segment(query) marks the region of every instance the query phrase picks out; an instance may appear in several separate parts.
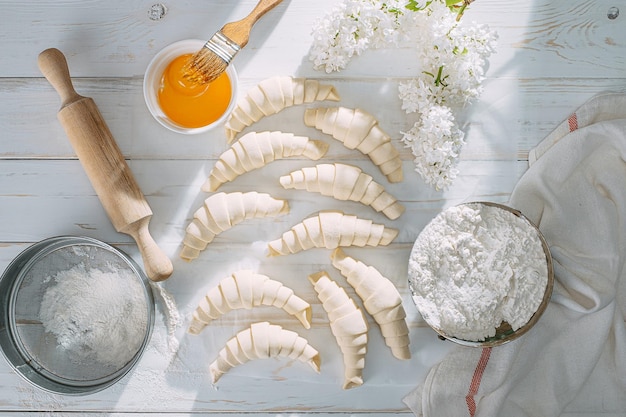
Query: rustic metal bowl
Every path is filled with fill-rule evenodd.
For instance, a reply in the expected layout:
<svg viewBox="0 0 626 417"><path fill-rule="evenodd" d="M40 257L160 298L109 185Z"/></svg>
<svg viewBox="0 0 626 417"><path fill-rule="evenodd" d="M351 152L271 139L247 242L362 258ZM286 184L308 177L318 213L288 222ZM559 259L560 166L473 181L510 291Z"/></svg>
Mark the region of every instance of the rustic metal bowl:
<svg viewBox="0 0 626 417"><path fill-rule="evenodd" d="M510 324L504 321L496 329L495 335L482 341L476 341L466 340L459 338L447 333L444 329L439 328L431 323L425 318L428 324L439 336L443 340L449 340L460 345L472 347L492 347L504 344L516 339L529 331L537 322L545 310L550 300L554 283L554 274L551 254L545 238L536 225L535 225L518 210L502 204L481 201L461 204L464 205L482 205L494 207L505 210L522 219L532 228L536 231L537 236L541 242L545 255L547 270L547 282L543 297L537 309L526 324L514 331ZM418 310L420 310L420 303L416 298L411 277L409 277L409 287L411 290L412 298L415 303Z"/></svg>
<svg viewBox="0 0 626 417"><path fill-rule="evenodd" d="M105 243L86 237L61 236L47 239L32 245L19 254L7 267L0 280L0 347L7 360L17 373L36 386L47 391L60 394L75 395L94 393L110 386L127 374L137 363L149 341L154 323L154 298L149 281L137 264L123 252ZM115 363L103 362L85 352L85 348L80 346L69 346L59 343L55 334L46 330L41 318L42 302L47 290L58 284L56 277L59 272L68 270L78 265L109 272L121 272L117 275L128 291L134 290L137 298L145 301L145 317L141 311L143 304L137 307L142 319L138 327L142 330L137 334L128 334L123 343L129 343ZM103 311L103 327L115 321ZM101 294L93 294L103 300L108 300ZM135 278L140 284L133 282Z"/></svg>

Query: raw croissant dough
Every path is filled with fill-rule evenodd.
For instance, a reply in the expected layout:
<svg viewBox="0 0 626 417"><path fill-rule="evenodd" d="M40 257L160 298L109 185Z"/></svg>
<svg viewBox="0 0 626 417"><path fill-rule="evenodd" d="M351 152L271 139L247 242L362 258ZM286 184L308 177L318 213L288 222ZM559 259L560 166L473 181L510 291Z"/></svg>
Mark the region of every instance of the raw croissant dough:
<svg viewBox="0 0 626 417"><path fill-rule="evenodd" d="M266 116L277 113L290 106L327 100L338 101L340 97L333 86L319 83L318 81L301 78L293 78L289 76L276 76L264 80L254 87L250 89L244 97L238 101L236 106L225 125L227 139L230 144L239 132Z"/></svg>
<svg viewBox="0 0 626 417"><path fill-rule="evenodd" d="M330 196L340 200L351 200L370 206L378 212L383 212L389 219L396 220L406 209L394 197L386 192L383 186L377 182L369 175L365 173L358 167L340 163L328 164L324 163L311 167L306 167L281 177L280 182L285 189L293 189L306 190L312 192L318 192L326 196Z"/></svg>
<svg viewBox="0 0 626 417"><path fill-rule="evenodd" d="M278 131L252 132L245 134L220 156L202 187L203 191L210 192L215 191L223 184L232 180L245 173L262 167L275 160L295 156L303 156L313 160L318 160L327 152L329 145L323 141L313 140L303 136L296 136L291 133L285 133Z"/></svg>
<svg viewBox="0 0 626 417"><path fill-rule="evenodd" d="M307 340L292 331L284 329L278 325L273 325L267 322L259 322L251 325L251 327L240 332L234 337L229 340L219 353L217 357L209 366L213 384L217 382L221 376L234 367L252 360L276 357L288 357L309 364L318 374L320 370L320 357L318 351L309 344Z"/></svg>
<svg viewBox="0 0 626 417"><path fill-rule="evenodd" d="M388 245L398 234L398 230L374 223L368 219L363 219L337 211L324 211L306 219L302 222L295 225L280 238L268 243L269 255L274 256L300 252L314 247L332 249L342 246L371 246Z"/></svg>
<svg viewBox="0 0 626 417"><path fill-rule="evenodd" d="M373 163L378 166L381 171L387 178L389 182L395 183L403 181L402 163L399 153L392 143L390 136L381 129L376 119L370 114L360 109L352 109L344 107L305 109L304 120L305 125L316 128L340 141L349 149L356 149L369 156Z"/></svg>
<svg viewBox="0 0 626 417"><path fill-rule="evenodd" d="M331 279L325 271L308 276L309 281L313 284L324 309L327 313L329 318L331 331L335 337L343 354L344 366L344 389L354 388L363 384L363 374L368 338L368 326L365 316L355 303L347 294L344 289Z"/></svg>
<svg viewBox="0 0 626 417"><path fill-rule="evenodd" d="M235 309L249 309L263 305L277 307L296 317L306 329L310 329L311 317L311 305L294 294L293 290L274 280L264 275L258 274L250 270L242 270L234 273L229 277L222 279L218 285L207 292L192 315L192 320L188 331L192 334L199 334L210 322Z"/></svg>
<svg viewBox="0 0 626 417"><path fill-rule="evenodd" d="M385 277L376 269L346 255L339 247L331 254L332 264L346 277L348 282L363 301L364 307L379 325L386 344L391 350L393 355L399 359L410 359L411 355L409 348L409 331L405 320L406 315L399 292L391 281Z"/></svg>
<svg viewBox="0 0 626 417"><path fill-rule="evenodd" d="M289 207L286 200L276 199L266 193L249 192L243 193L239 192L227 193L220 192L212 195L206 199L202 207L195 212L192 221L187 227L180 256L183 259L189 261L198 257L200 252L220 233L231 228L244 220L253 218L276 217L288 213Z"/></svg>

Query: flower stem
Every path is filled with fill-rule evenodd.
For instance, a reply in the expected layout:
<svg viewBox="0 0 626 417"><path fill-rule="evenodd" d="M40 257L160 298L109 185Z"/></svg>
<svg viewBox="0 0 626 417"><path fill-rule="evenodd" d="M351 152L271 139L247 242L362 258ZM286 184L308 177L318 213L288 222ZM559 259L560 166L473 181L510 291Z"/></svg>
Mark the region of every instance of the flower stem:
<svg viewBox="0 0 626 417"><path fill-rule="evenodd" d="M447 75L443 77L442 78L444 66L442 65L438 68L438 72L434 84L435 82L435 86L440 86L447 87L447 85L444 81L447 77Z"/></svg>
<svg viewBox="0 0 626 417"><path fill-rule="evenodd" d="M457 14L456 20L458 23L462 17L466 9L474 0L463 0L463 4L461 5L459 10Z"/></svg>

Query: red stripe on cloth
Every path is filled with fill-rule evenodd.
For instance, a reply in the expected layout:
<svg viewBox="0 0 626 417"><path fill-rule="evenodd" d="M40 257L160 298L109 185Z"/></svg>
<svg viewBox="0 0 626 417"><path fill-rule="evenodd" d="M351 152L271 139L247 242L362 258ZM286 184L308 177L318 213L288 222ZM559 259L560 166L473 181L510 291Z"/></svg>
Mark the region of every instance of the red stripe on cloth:
<svg viewBox="0 0 626 417"><path fill-rule="evenodd" d="M468 410L470 417L474 417L476 412L476 403L474 397L477 393L480 386L483 375L488 362L490 357L491 349L493 348L483 348L481 356L478 362L473 375L466 398L466 402L468 407Z"/></svg>
<svg viewBox="0 0 626 417"><path fill-rule="evenodd" d="M577 117L576 113L574 113L569 117L568 122L570 132L572 132L578 129L578 124Z"/></svg>

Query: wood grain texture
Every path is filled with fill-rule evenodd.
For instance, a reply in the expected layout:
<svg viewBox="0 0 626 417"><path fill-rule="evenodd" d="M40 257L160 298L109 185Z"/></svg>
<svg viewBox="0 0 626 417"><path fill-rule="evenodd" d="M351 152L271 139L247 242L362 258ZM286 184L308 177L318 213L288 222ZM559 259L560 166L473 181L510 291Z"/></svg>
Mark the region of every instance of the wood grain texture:
<svg viewBox="0 0 626 417"><path fill-rule="evenodd" d="M0 129L0 270L31 243L56 235L88 235L114 244L139 261L141 256L131 238L115 231L56 117L59 99L37 68L37 54L48 47L58 47L67 57L78 92L95 100L152 211L151 234L174 263L174 274L162 285L176 298L183 324L174 331L180 345L176 352L171 345L163 304L159 302L154 336L137 369L112 388L88 397L65 397L45 393L25 383L5 361L0 361L0 415L18 416L26 412L125 416L145 414L180 416L228 413L266 416L285 415L411 415L401 400L452 347L428 328L411 302L406 277L409 252L420 230L444 207L471 200L506 202L527 166L527 152L586 100L603 91L626 91L626 42L622 33L626 8L616 20L607 19L608 8L621 5L605 0L539 0L515 2L477 0L463 18L487 24L499 34L497 53L491 58L481 100L463 112L459 120L467 135L458 178L448 191L434 191L414 173L411 153L400 143L400 132L411 127L415 119L401 110L397 94L398 83L420 72L418 62L405 50L371 51L353 60L344 72L328 74L314 70L308 58L312 25L334 5L334 0L305 1L285 0L253 26L254 35L235 60L242 94L267 76L284 75L310 77L335 85L345 107L361 107L376 116L402 153L405 182L390 185L365 156L302 124L303 106L297 106L265 118L247 130L284 130L329 142L331 148L321 162L345 162L356 165L386 187L408 210L395 222L359 204L280 187L278 178L292 170L316 164L302 157L276 161L223 186L223 191L262 191L288 200L292 211L281 218L247 221L220 235L198 259L189 263L177 258L184 229L207 194L199 190L218 156L228 147L222 129L189 138L164 130L148 113L142 95L143 72L157 51L175 41L188 38L207 39L227 22L243 18L256 4L256 0L196 0L163 3L167 10L160 20L151 20L149 12L155 1L0 1L4 18L0 30ZM395 360L385 347L378 329L368 316L372 329L363 386L347 392L341 389L343 370L341 354L329 330L328 319L305 275L325 269L354 297L354 293L329 262L329 250L316 249L290 256L268 259L265 243L319 209L340 209L400 229L397 241L384 248L348 248L347 253L371 263L398 286L407 312L413 358L407 362ZM313 306L313 327L308 331L279 309L231 311L196 337L184 333L191 312L207 289L238 268L253 268L288 285ZM218 388L211 386L208 365L228 338L260 317L300 333L321 351L322 369L319 376L300 363L284 360L255 361L233 370L221 379ZM615 416L609 411L589 415Z"/></svg>

